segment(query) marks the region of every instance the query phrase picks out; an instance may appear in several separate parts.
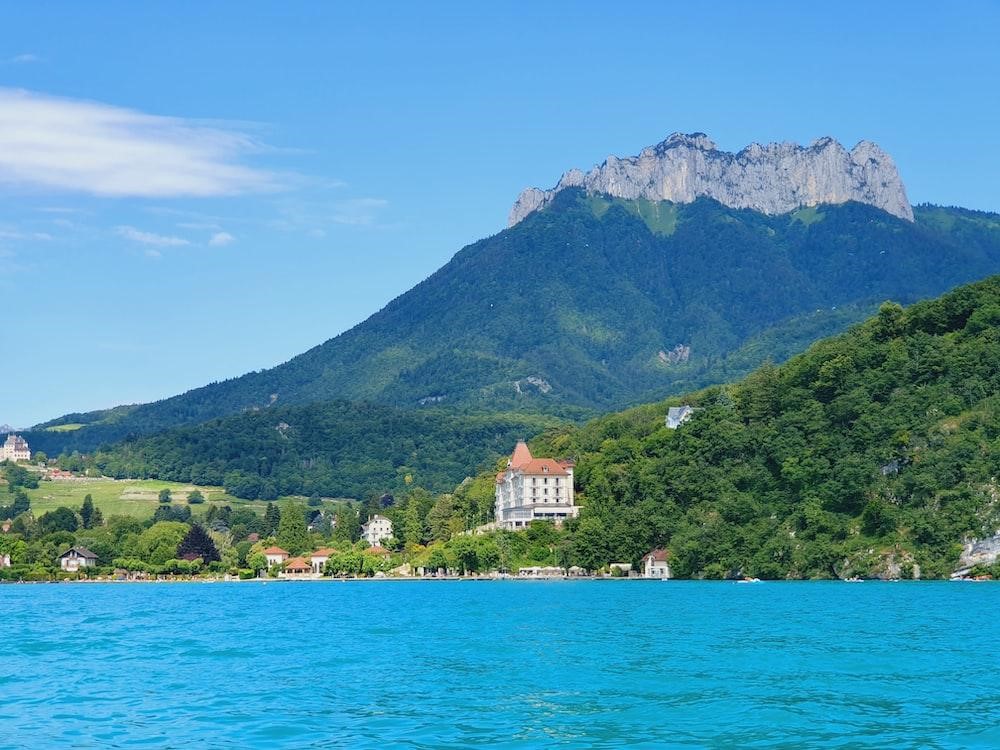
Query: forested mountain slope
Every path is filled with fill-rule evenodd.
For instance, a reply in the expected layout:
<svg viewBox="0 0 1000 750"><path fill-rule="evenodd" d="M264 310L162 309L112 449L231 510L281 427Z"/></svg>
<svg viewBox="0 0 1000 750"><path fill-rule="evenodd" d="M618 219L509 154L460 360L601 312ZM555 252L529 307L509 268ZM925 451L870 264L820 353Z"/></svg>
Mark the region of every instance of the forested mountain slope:
<svg viewBox="0 0 1000 750"><path fill-rule="evenodd" d="M955 567L963 538L992 536L1000 526L1000 276L906 308L885 303L875 317L844 334L822 341L780 366L765 365L739 383L706 389L683 399L697 408L692 419L675 430L666 429L663 416L676 399L600 418L582 427L550 431L532 444L538 454L577 457L576 481L584 509L572 535L579 562L592 568L613 560L635 560L652 547L667 546L677 576L718 576L751 575L769 578L862 575L909 576L922 569L924 577L945 575Z"/></svg>
<svg viewBox="0 0 1000 750"><path fill-rule="evenodd" d="M362 499L387 492L398 492L413 484L434 491L450 490L471 473L493 463L519 439L539 433L553 419L518 415L454 415L435 409L416 411L378 405L337 401L296 407L282 406L211 421L192 427L176 428L157 435L123 443L89 457L86 465L97 467L105 475L121 478L155 478L224 486L231 494L244 498L276 499L279 495L316 495ZM72 457L63 464L74 467Z"/></svg>
<svg viewBox="0 0 1000 750"><path fill-rule="evenodd" d="M916 222L899 219L871 206L853 203L811 208L776 216L730 208L705 198L685 205L603 198L566 188L547 206L513 227L465 248L440 270L353 329L273 369L213 384L155 403L87 415L75 414L39 427L83 422L84 428L62 432L35 430L28 441L51 454L68 449L91 450L99 444L253 409L334 399L363 400L417 409L431 405L466 411L514 410L574 417L624 406L739 376L768 358L777 360L867 315L883 299L910 303L1000 270L1000 216L931 206L915 209Z"/></svg>

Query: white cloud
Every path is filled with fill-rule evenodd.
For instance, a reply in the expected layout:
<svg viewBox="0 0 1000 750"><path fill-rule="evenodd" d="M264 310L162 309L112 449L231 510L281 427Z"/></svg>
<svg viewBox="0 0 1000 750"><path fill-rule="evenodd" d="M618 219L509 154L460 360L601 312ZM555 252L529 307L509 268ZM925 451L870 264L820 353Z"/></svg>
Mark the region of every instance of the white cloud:
<svg viewBox="0 0 1000 750"><path fill-rule="evenodd" d="M217 232L212 235L208 243L211 246L219 247L231 244L236 238L228 232L221 231L223 232Z"/></svg>
<svg viewBox="0 0 1000 750"><path fill-rule="evenodd" d="M30 53L24 53L13 56L4 61L8 64L28 64L41 62L42 58L37 55Z"/></svg>
<svg viewBox="0 0 1000 750"><path fill-rule="evenodd" d="M249 153L262 150L262 146L247 134L226 126L200 124L194 121L154 115L97 102L58 98L23 90L0 88L0 183L115 197L220 196L279 189L277 175L239 163Z"/></svg>
<svg viewBox="0 0 1000 750"><path fill-rule="evenodd" d="M179 237L162 235L139 230L130 226L120 226L116 228L116 233L120 236L135 242L156 247L183 246L190 245L189 241Z"/></svg>
<svg viewBox="0 0 1000 750"><path fill-rule="evenodd" d="M340 201L335 204L332 221L339 224L362 226L369 226L375 223L378 213L388 205L388 200L373 198L359 198Z"/></svg>
<svg viewBox="0 0 1000 750"><path fill-rule="evenodd" d="M163 257L160 251L153 249L146 249L144 252L146 256L150 258L157 259Z"/></svg>

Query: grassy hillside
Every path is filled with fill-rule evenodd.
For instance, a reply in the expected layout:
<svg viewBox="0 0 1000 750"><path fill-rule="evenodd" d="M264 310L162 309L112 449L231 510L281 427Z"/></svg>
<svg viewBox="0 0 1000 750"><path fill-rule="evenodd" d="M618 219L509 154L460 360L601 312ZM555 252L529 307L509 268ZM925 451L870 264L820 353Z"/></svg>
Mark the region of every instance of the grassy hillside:
<svg viewBox="0 0 1000 750"><path fill-rule="evenodd" d="M1000 276L906 308L886 303L872 319L842 335L821 342L779 367L764 366L741 382L600 418L583 427L550 431L532 445L538 454L575 455L583 514L570 533L577 562L591 568L615 560L635 560L651 547L668 546L676 573L681 576L829 577L863 574L942 576L954 568L964 536L989 537L1000 525ZM684 401L698 408L692 420L673 431L663 425L667 407Z"/></svg>
<svg viewBox="0 0 1000 750"><path fill-rule="evenodd" d="M742 375L768 358L777 361L822 335L841 329L887 298L907 304L1000 270L1000 222L997 215L934 207L918 207L914 224L862 204L825 206L776 217L727 208L709 200L680 205L585 198L579 191L567 190L549 207L508 230L466 247L440 270L358 326L276 368L208 386L157 403L61 418L42 426L85 425L69 431L40 430L28 435L33 446L54 455L66 449L91 450L100 444L247 411L333 399L366 400L408 408L535 412L574 418Z"/></svg>
<svg viewBox="0 0 1000 750"><path fill-rule="evenodd" d="M40 482L38 489L26 489L33 513L37 516L60 507L80 508L85 496L90 494L95 504L106 516L121 515L131 516L143 520L151 517L159 504L158 497L161 489L169 489L172 494L172 504L187 505L187 495L194 490L200 491L205 499L204 509L213 504L249 507L258 512L263 512L264 502L241 500L230 495L222 488L158 480L116 480L107 478L81 480Z"/></svg>

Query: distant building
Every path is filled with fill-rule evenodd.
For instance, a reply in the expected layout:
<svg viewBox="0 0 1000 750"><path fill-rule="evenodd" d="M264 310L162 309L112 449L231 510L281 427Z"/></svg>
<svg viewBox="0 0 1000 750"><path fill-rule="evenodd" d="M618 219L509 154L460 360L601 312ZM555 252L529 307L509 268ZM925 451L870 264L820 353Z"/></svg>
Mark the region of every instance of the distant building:
<svg viewBox="0 0 1000 750"><path fill-rule="evenodd" d="M264 550L263 554L264 554L269 568L284 563L289 557L289 553L277 546L273 546Z"/></svg>
<svg viewBox="0 0 1000 750"><path fill-rule="evenodd" d="M671 575L668 559L670 554L664 549L655 549L646 554L641 561L643 569L643 576L646 578L652 578L669 579Z"/></svg>
<svg viewBox="0 0 1000 750"><path fill-rule="evenodd" d="M307 574L312 572L312 565L302 557L295 557L286 561L283 570L284 574L289 574L298 575Z"/></svg>
<svg viewBox="0 0 1000 750"><path fill-rule="evenodd" d="M2 554L0 557L0 568L7 567L11 567L11 562L9 554Z"/></svg>
<svg viewBox="0 0 1000 750"><path fill-rule="evenodd" d="M393 529L392 522L387 518L381 515L375 515L370 517L366 523L361 526L361 535L363 539L367 541L370 547L377 547L384 541L388 540L393 537Z"/></svg>
<svg viewBox="0 0 1000 750"><path fill-rule="evenodd" d="M31 453L27 442L19 435L9 434L1 447L0 445L0 461L4 461L9 460L14 462L23 461L30 461Z"/></svg>
<svg viewBox="0 0 1000 750"><path fill-rule="evenodd" d="M85 547L73 547L58 557L62 571L75 572L82 568L96 566L98 559L97 555Z"/></svg>
<svg viewBox="0 0 1000 750"><path fill-rule="evenodd" d="M495 521L499 528L511 530L525 527L535 520L549 520L559 525L568 518L577 517L580 508L574 505L573 463L569 461L558 461L548 458L534 458L523 441L519 440L505 470L497 475L495 493Z"/></svg>
<svg viewBox="0 0 1000 750"><path fill-rule="evenodd" d="M676 429L682 424L687 421L692 417L695 410L689 405L683 405L678 407L669 407L666 419L666 426L670 429Z"/></svg>
<svg viewBox="0 0 1000 750"><path fill-rule="evenodd" d="M330 549L321 549L310 554L310 561L313 572L321 575L327 562L332 555L336 554L336 550Z"/></svg>

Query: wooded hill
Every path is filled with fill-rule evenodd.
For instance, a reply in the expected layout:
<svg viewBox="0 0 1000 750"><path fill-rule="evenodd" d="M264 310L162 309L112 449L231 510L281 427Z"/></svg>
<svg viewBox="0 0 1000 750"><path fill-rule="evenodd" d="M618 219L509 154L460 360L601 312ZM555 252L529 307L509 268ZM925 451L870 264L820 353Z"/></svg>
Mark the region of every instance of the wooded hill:
<svg viewBox="0 0 1000 750"><path fill-rule="evenodd" d="M91 451L99 445L256 409L266 410L335 399L363 400L410 409L446 408L455 412L515 411L577 418L740 377L768 358L778 361L868 315L885 299L908 303L1000 271L1000 216L956 209L918 206L913 224L861 203L817 207L778 216L728 208L706 198L687 205L605 199L566 189L552 205L510 229L466 247L436 273L351 330L275 368L207 386L155 403L59 418L26 435L33 448L55 455L67 450ZM57 432L44 429L62 424L84 424L80 429Z"/></svg>
<svg viewBox="0 0 1000 750"><path fill-rule="evenodd" d="M954 568L964 536L992 536L1000 524L1000 276L906 308L885 303L874 318L842 335L822 341L779 367L766 365L739 383L705 389L682 400L698 408L691 420L673 431L663 425L667 407L682 402L675 399L600 418L582 427L551 431L531 445L538 455L575 455L577 484L584 507L580 520L570 527L576 562L590 568L614 560L634 560L653 547L668 546L677 576L820 577L857 574L912 575L917 564L925 577L945 575Z"/></svg>

